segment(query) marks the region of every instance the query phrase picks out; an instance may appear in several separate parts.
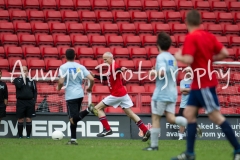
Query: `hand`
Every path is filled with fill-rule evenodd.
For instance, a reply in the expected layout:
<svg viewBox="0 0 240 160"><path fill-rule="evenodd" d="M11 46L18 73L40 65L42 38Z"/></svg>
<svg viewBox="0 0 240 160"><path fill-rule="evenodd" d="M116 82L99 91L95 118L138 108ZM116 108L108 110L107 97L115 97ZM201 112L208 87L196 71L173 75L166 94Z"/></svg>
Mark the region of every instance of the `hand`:
<svg viewBox="0 0 240 160"><path fill-rule="evenodd" d="M182 50L177 51L174 55L176 59L176 60L181 61L182 57Z"/></svg>
<svg viewBox="0 0 240 160"><path fill-rule="evenodd" d="M121 70L124 71L128 69L126 67L122 67Z"/></svg>
<svg viewBox="0 0 240 160"><path fill-rule="evenodd" d="M86 91L89 93L93 92L92 91L92 86L91 88L87 88Z"/></svg>
<svg viewBox="0 0 240 160"><path fill-rule="evenodd" d="M89 71L92 76L94 77L96 75L91 71Z"/></svg>
<svg viewBox="0 0 240 160"><path fill-rule="evenodd" d="M59 89L57 84L56 89L57 91L60 91L62 89L59 90Z"/></svg>

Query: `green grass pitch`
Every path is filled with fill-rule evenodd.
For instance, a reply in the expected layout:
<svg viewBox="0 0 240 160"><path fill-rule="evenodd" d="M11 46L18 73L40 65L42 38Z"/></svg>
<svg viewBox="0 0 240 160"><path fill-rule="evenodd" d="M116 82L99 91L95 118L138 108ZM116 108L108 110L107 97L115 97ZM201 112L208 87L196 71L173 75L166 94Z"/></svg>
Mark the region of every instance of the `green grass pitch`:
<svg viewBox="0 0 240 160"><path fill-rule="evenodd" d="M141 142L141 140L117 140L104 138L102 139L78 139L79 145L75 146L71 146L65 145L68 139L64 139L57 141L50 139L36 139L34 138L30 139L4 138L0 138L0 159L3 160L170 160L171 156L175 156L185 150L186 141L170 140L159 140L159 151L142 151L142 148L148 146L148 142ZM231 160L233 156L233 150L230 145L227 141L218 141L200 140L196 142L196 148L197 160Z"/></svg>

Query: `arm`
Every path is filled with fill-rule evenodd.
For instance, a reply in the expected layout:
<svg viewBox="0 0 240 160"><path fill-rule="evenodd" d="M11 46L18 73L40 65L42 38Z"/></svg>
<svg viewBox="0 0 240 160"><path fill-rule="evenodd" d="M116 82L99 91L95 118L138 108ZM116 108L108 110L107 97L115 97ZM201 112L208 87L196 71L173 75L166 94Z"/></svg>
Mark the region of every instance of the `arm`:
<svg viewBox="0 0 240 160"><path fill-rule="evenodd" d="M4 102L7 107L8 101L8 89L6 84L5 84L4 97Z"/></svg>
<svg viewBox="0 0 240 160"><path fill-rule="evenodd" d="M65 78L60 77L58 81L58 83L57 90L60 91L64 84L64 82Z"/></svg>
<svg viewBox="0 0 240 160"><path fill-rule="evenodd" d="M213 56L213 61L220 61L226 58L228 55L229 54L227 49L224 47L223 47L220 52L219 54Z"/></svg>
<svg viewBox="0 0 240 160"><path fill-rule="evenodd" d="M180 88L180 92L184 95L188 95L190 91L190 88Z"/></svg>
<svg viewBox="0 0 240 160"><path fill-rule="evenodd" d="M14 85L17 87L15 88L21 89L23 84L23 79L21 78L15 78L14 81Z"/></svg>
<svg viewBox="0 0 240 160"><path fill-rule="evenodd" d="M34 93L33 91L34 95L34 100L36 104L37 98L37 86L35 82L36 81L33 81L34 89Z"/></svg>
<svg viewBox="0 0 240 160"><path fill-rule="evenodd" d="M94 77L90 74L88 75L87 76L88 80L89 78L90 84L88 88L87 91L90 92L92 91L92 88L94 84Z"/></svg>

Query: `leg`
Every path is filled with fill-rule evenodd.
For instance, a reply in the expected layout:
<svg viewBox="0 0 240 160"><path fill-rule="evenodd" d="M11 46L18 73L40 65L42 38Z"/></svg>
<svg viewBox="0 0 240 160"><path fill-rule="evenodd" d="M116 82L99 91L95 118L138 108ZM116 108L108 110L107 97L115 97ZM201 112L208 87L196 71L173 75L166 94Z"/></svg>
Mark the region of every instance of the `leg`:
<svg viewBox="0 0 240 160"><path fill-rule="evenodd" d="M234 148L235 150L235 154L239 154L240 156L240 146L236 137L235 136L235 135L230 125L226 120L224 116L217 110L216 110L212 111L212 112L208 114L210 120L221 127L222 129L222 130L226 136L226 137L231 144Z"/></svg>
<svg viewBox="0 0 240 160"><path fill-rule="evenodd" d="M140 118L140 117L135 114L131 109L132 108L125 108L124 111L128 117L132 119L136 124L139 128L140 129L142 130L144 135L142 141L146 142L150 137L150 132L144 124Z"/></svg>
<svg viewBox="0 0 240 160"><path fill-rule="evenodd" d="M80 121L86 116L90 113L89 112L87 108L86 110L80 112L79 115L74 116L76 117L70 118L71 125L72 123L73 125L78 123ZM76 101L78 101L78 106L79 110L78 113L81 109L83 98L80 98Z"/></svg>
<svg viewBox="0 0 240 160"><path fill-rule="evenodd" d="M21 100L17 100L16 109L16 115L18 119L18 132L19 138L22 138L23 136L23 128L24 118L26 114L25 112L26 110L26 106L24 106L24 103L23 105Z"/></svg>
<svg viewBox="0 0 240 160"><path fill-rule="evenodd" d="M27 138L31 138L30 137L32 130L32 117L36 116L35 115L35 105L34 100L33 102L32 100L28 102L29 103L27 108L26 119L26 124ZM27 102L26 100L26 105L27 103Z"/></svg>
<svg viewBox="0 0 240 160"><path fill-rule="evenodd" d="M31 133L32 129L32 119L28 117L26 119L26 128L27 134L27 138L30 138Z"/></svg>
<svg viewBox="0 0 240 160"><path fill-rule="evenodd" d="M183 136L185 129L185 127L184 126L180 126L179 131L179 140L183 140ZM183 114L184 108L180 108L179 110L179 114L177 115L182 116L183 116Z"/></svg>
<svg viewBox="0 0 240 160"><path fill-rule="evenodd" d="M19 138L22 138L23 136L23 126L24 118L20 118L19 120L18 118L18 132Z"/></svg>

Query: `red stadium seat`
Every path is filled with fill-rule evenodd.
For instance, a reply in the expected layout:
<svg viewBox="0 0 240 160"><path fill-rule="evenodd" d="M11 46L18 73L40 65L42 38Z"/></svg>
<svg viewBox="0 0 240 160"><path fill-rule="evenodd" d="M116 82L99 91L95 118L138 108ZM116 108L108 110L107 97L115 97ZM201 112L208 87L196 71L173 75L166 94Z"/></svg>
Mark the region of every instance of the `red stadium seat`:
<svg viewBox="0 0 240 160"><path fill-rule="evenodd" d="M142 45L143 47L148 46L155 46L156 45L157 37L155 36L143 36L142 39Z"/></svg>
<svg viewBox="0 0 240 160"><path fill-rule="evenodd" d="M139 70L139 66L140 68L141 67L141 70L149 71L150 70L153 68L153 65L151 61L149 60L138 60L137 62L136 60L136 65L135 66L136 70ZM141 62L141 66L140 66L140 62Z"/></svg>
<svg viewBox="0 0 240 160"><path fill-rule="evenodd" d="M98 13L97 11L97 16L98 22L111 22L112 24L113 20L113 16L112 12L100 11Z"/></svg>
<svg viewBox="0 0 240 160"><path fill-rule="evenodd" d="M145 47L146 50L149 57L150 58L156 58L159 53L158 49L156 48L158 47L151 47L147 48Z"/></svg>
<svg viewBox="0 0 240 160"><path fill-rule="evenodd" d="M6 10L0 10L0 21L9 21L10 19L9 12Z"/></svg>
<svg viewBox="0 0 240 160"><path fill-rule="evenodd" d="M23 66L27 66L26 60L24 60L17 58L18 59L15 58L10 60L9 58L9 65L10 69L9 67L10 71L12 71L15 64L16 64L16 66L15 70L20 70L20 64ZM18 60L18 64L17 62Z"/></svg>
<svg viewBox="0 0 240 160"><path fill-rule="evenodd" d="M106 36L107 42L108 47L115 46L119 46L123 47L124 45L123 39L122 36Z"/></svg>
<svg viewBox="0 0 240 160"><path fill-rule="evenodd" d="M57 10L57 5L55 0L40 0L39 3L40 1L40 6L41 10Z"/></svg>
<svg viewBox="0 0 240 160"><path fill-rule="evenodd" d="M117 11L116 11L114 15L114 22L130 22L131 20L130 13L129 12Z"/></svg>
<svg viewBox="0 0 240 160"><path fill-rule="evenodd" d="M54 58L58 59L59 57L58 49L53 47L42 47L40 48L41 52L43 58Z"/></svg>
<svg viewBox="0 0 240 160"><path fill-rule="evenodd" d="M148 34L153 35L153 28L151 24L137 24L137 28L136 26L137 30L137 33L140 34Z"/></svg>
<svg viewBox="0 0 240 160"><path fill-rule="evenodd" d="M26 11L28 9L32 9L39 10L40 9L39 0L24 0L22 1L23 3L23 7Z"/></svg>
<svg viewBox="0 0 240 160"><path fill-rule="evenodd" d="M142 58L147 59L148 57L147 52L145 48L129 48L130 58L131 59L138 58Z"/></svg>
<svg viewBox="0 0 240 160"><path fill-rule="evenodd" d="M58 48L59 58L62 59L64 58L65 60L65 54L67 49L69 49L69 47L65 46L59 46L58 45L57 50ZM75 52L75 48L70 48L73 49Z"/></svg>
<svg viewBox="0 0 240 160"><path fill-rule="evenodd" d="M142 5L141 1L137 0L135 1L125 1L126 3L126 10L130 11L131 10L143 11L142 10Z"/></svg>
<svg viewBox="0 0 240 160"><path fill-rule="evenodd" d="M25 47L23 48L24 56L25 58L32 57L36 57L40 59L42 57L39 47Z"/></svg>
<svg viewBox="0 0 240 160"><path fill-rule="evenodd" d="M54 38L54 42L55 46L62 45L72 46L71 45L71 40L69 35L56 35Z"/></svg>
<svg viewBox="0 0 240 160"><path fill-rule="evenodd" d="M88 0L76 0L72 2L76 2L73 4L75 5L75 9L78 10L86 10L90 11L92 8L91 2Z"/></svg>
<svg viewBox="0 0 240 160"><path fill-rule="evenodd" d="M45 62L46 66L46 70L55 70L59 68L62 64L62 61L60 60L48 60L46 64Z"/></svg>
<svg viewBox="0 0 240 160"><path fill-rule="evenodd" d="M96 58L102 58L102 57L105 52L110 52L111 51L110 48L94 47L93 48L93 52Z"/></svg>
<svg viewBox="0 0 240 160"><path fill-rule="evenodd" d="M5 51L3 47L0 47L0 59L5 58Z"/></svg>
<svg viewBox="0 0 240 160"><path fill-rule="evenodd" d="M10 13L10 20L13 21L17 20L18 21L25 21L26 22L27 20L27 16L26 11L18 10L12 10L8 13Z"/></svg>
<svg viewBox="0 0 240 160"><path fill-rule="evenodd" d="M78 47L79 48L75 48L77 56L77 59L80 59L84 57L88 57L95 58L95 56L92 48L88 48Z"/></svg>
<svg viewBox="0 0 240 160"><path fill-rule="evenodd" d="M85 33L88 34L90 33L95 34L99 34L100 36L101 32L101 28L100 24L91 24L89 23L85 25Z"/></svg>
<svg viewBox="0 0 240 160"><path fill-rule="evenodd" d="M235 13L234 16L234 23L239 24L240 24L240 13Z"/></svg>
<svg viewBox="0 0 240 160"><path fill-rule="evenodd" d="M83 22L84 21L96 22L97 19L96 16L95 12L91 11L78 11L79 16L81 21Z"/></svg>
<svg viewBox="0 0 240 160"><path fill-rule="evenodd" d="M137 12L132 12L131 16L132 22L146 22L147 24L147 16L146 12L139 12L135 11ZM135 2L137 1L133 1L131 2Z"/></svg>
<svg viewBox="0 0 240 160"><path fill-rule="evenodd" d="M223 114L228 114L226 115L232 114L236 114L236 109L234 108L220 108L220 112Z"/></svg>
<svg viewBox="0 0 240 160"><path fill-rule="evenodd" d="M172 24L172 34L187 34L188 33L187 26L184 24Z"/></svg>
<svg viewBox="0 0 240 160"><path fill-rule="evenodd" d="M1 70L5 70L8 71L9 69L9 63L7 59L0 59L0 68Z"/></svg>
<svg viewBox="0 0 240 160"><path fill-rule="evenodd" d="M134 24L119 24L120 35L121 34L131 34L135 35L136 33L136 29Z"/></svg>
<svg viewBox="0 0 240 160"><path fill-rule="evenodd" d="M206 30L214 34L222 36L221 35L223 34L223 30L221 25L219 24L208 24L206 29L208 29Z"/></svg>
<svg viewBox="0 0 240 160"><path fill-rule="evenodd" d="M0 0L0 9L5 9L5 4L4 0Z"/></svg>
<svg viewBox="0 0 240 160"><path fill-rule="evenodd" d="M124 43L125 47L132 46L139 46L140 48L141 44L141 40L139 36L127 36L122 38L124 38Z"/></svg>
<svg viewBox="0 0 240 160"><path fill-rule="evenodd" d="M135 70L134 64L132 60L119 60L119 66L125 67L132 70Z"/></svg>
<svg viewBox="0 0 240 160"><path fill-rule="evenodd" d="M228 8L227 9L227 4L224 2L219 2L214 1L210 2L211 4L211 10L214 11L222 11L227 12Z"/></svg>
<svg viewBox="0 0 240 160"><path fill-rule="evenodd" d="M160 6L161 10L171 10L175 11L177 9L177 5L176 5L175 1L160 1Z"/></svg>
<svg viewBox="0 0 240 160"><path fill-rule="evenodd" d="M123 82L124 84L128 84L132 85L137 83L137 84L141 85L142 84L142 80L140 80L138 76L140 76L138 74L134 74L133 72L132 76L129 72L129 74L123 74L122 78L123 76ZM141 75L141 78L145 77ZM123 65L119 65L121 66L125 65L123 63ZM131 70L131 68L129 68L127 67L127 68ZM127 66L125 66L123 66L125 67Z"/></svg>
<svg viewBox="0 0 240 160"><path fill-rule="evenodd" d="M83 35L85 32L83 25L78 23L70 23L68 24L67 25L67 33L70 34L75 34L73 35L79 34Z"/></svg>
<svg viewBox="0 0 240 160"><path fill-rule="evenodd" d="M148 11L146 10L153 11L159 11L159 7L160 9L158 1L142 1L143 3L143 10Z"/></svg>
<svg viewBox="0 0 240 160"><path fill-rule="evenodd" d="M90 46L101 46L106 47L107 45L106 39L105 36L98 36L92 35L94 36L89 36L89 40Z"/></svg>
<svg viewBox="0 0 240 160"><path fill-rule="evenodd" d="M216 23L217 19L216 21L216 17L215 13L211 12L203 12L201 13L202 21L203 22L205 22Z"/></svg>
<svg viewBox="0 0 240 160"><path fill-rule="evenodd" d="M29 45L36 46L37 43L36 42L35 36L33 35L19 35L18 37L19 41L19 45Z"/></svg>
<svg viewBox="0 0 240 160"><path fill-rule="evenodd" d="M39 46L42 45L46 45L53 46L54 44L52 35L37 35L36 37L37 43Z"/></svg>
<svg viewBox="0 0 240 160"><path fill-rule="evenodd" d="M182 17L180 13L181 12L167 12L166 15L166 21L169 22L179 22L180 23L182 19L181 17Z"/></svg>
<svg viewBox="0 0 240 160"><path fill-rule="evenodd" d="M218 13L217 16L217 22L220 23L227 23L232 24L234 20L233 17L234 16L230 13Z"/></svg>
<svg viewBox="0 0 240 160"><path fill-rule="evenodd" d="M13 23L9 22L0 22L0 34L1 32L14 33L14 30Z"/></svg>
<svg viewBox="0 0 240 160"><path fill-rule="evenodd" d="M39 21L44 22L44 20L45 20L43 11L29 10L28 12L27 10L28 21Z"/></svg>
<svg viewBox="0 0 240 160"><path fill-rule="evenodd" d="M45 64L44 60L40 60L32 59L28 61L28 68L32 70L36 69L40 69L38 70L43 69L44 72L45 68Z"/></svg>
<svg viewBox="0 0 240 160"><path fill-rule="evenodd" d="M130 86L128 92L139 93L145 93L146 92L144 86Z"/></svg>
<svg viewBox="0 0 240 160"><path fill-rule="evenodd" d="M12 57L17 57L21 59L23 58L23 51L21 47L20 47L6 46L8 47L3 47L5 48L6 56L7 58Z"/></svg>
<svg viewBox="0 0 240 160"><path fill-rule="evenodd" d="M47 23L43 23L39 22L40 23L32 23L32 32L33 34L37 33L41 33L48 34L49 32L49 27Z"/></svg>
<svg viewBox="0 0 240 160"><path fill-rule="evenodd" d="M108 9L108 5L107 1L103 0L99 1L92 1L92 9L96 11L97 10L103 10L107 11Z"/></svg>
<svg viewBox="0 0 240 160"><path fill-rule="evenodd" d="M15 32L18 33L27 33L31 34L31 30L32 32L30 23L26 23L18 22L20 23L16 23L15 26Z"/></svg>
<svg viewBox="0 0 240 160"><path fill-rule="evenodd" d="M48 11L44 11L45 16L45 20L48 21L56 21L61 22L62 20L61 14L60 11L58 11L46 10Z"/></svg>
<svg viewBox="0 0 240 160"><path fill-rule="evenodd" d="M96 68L98 66L98 62L99 61L95 60L81 61L81 58L80 60L81 64L85 66L87 69L91 70L95 70L95 66Z"/></svg>
<svg viewBox="0 0 240 160"><path fill-rule="evenodd" d="M223 44L224 46L228 47L229 45L229 43L227 37L223 36L219 36L215 37L217 38L219 42Z"/></svg>
<svg viewBox="0 0 240 160"><path fill-rule="evenodd" d="M124 11L126 9L124 1L109 1L109 10L113 10L111 11L115 10L119 10Z"/></svg>
<svg viewBox="0 0 240 160"><path fill-rule="evenodd" d="M238 11L239 13L240 9L240 2L229 2L228 4L228 8L229 12L236 11Z"/></svg>
<svg viewBox="0 0 240 160"><path fill-rule="evenodd" d="M154 34L156 35L161 32L163 31L169 34L170 35L171 33L171 29L169 25L170 24L154 24Z"/></svg>
<svg viewBox="0 0 240 160"><path fill-rule="evenodd" d="M129 57L129 50L126 48L111 48L111 51L115 58L125 58L129 59L130 55Z"/></svg>
<svg viewBox="0 0 240 160"><path fill-rule="evenodd" d="M12 35L4 34L6 35L2 35L1 38L2 45L10 44L13 45L18 46L18 39L17 35Z"/></svg>
<svg viewBox="0 0 240 160"><path fill-rule="evenodd" d="M223 34L225 35L229 34L238 35L240 34L240 29L238 25L224 25L223 30Z"/></svg>
<svg viewBox="0 0 240 160"><path fill-rule="evenodd" d="M84 35L85 36L79 35L72 35L71 37L72 45L75 46L84 46L88 47L89 46L89 42L88 37Z"/></svg>
<svg viewBox="0 0 240 160"><path fill-rule="evenodd" d="M178 1L177 8L178 11L183 10L190 10L194 9L194 6L192 1Z"/></svg>
<svg viewBox="0 0 240 160"><path fill-rule="evenodd" d="M5 0L6 8L7 9L22 9L23 8L22 1L20 0Z"/></svg>
<svg viewBox="0 0 240 160"><path fill-rule="evenodd" d="M172 54L174 55L178 50L179 52L179 48L170 47L168 51ZM183 45L183 40L181 39L185 39L185 36L181 37L183 36L179 37L179 42L178 42L180 46Z"/></svg>
<svg viewBox="0 0 240 160"><path fill-rule="evenodd" d="M62 11L62 21L65 22L69 21L72 22L79 22L79 16L77 11Z"/></svg>
<svg viewBox="0 0 240 160"><path fill-rule="evenodd" d="M74 10L74 8L73 1L71 0L66 0L68 1L64 0L56 0L57 6L59 10Z"/></svg>
<svg viewBox="0 0 240 160"><path fill-rule="evenodd" d="M161 23L165 23L166 19L165 21L165 17L163 13L164 12L156 12L152 11L154 12L149 12L147 13L148 17L148 21L149 23L154 22Z"/></svg>
<svg viewBox="0 0 240 160"><path fill-rule="evenodd" d="M50 28L50 32L51 34L58 33L66 34L67 32L65 23L50 23L49 28Z"/></svg>
<svg viewBox="0 0 240 160"><path fill-rule="evenodd" d="M114 35L118 35L119 33L118 25L116 24L103 24L102 27L102 32L104 35L109 34Z"/></svg>
<svg viewBox="0 0 240 160"><path fill-rule="evenodd" d="M209 11L211 10L210 5L208 1L195 1L194 8L198 10Z"/></svg>
<svg viewBox="0 0 240 160"><path fill-rule="evenodd" d="M176 38L175 38L177 43L177 47L180 47L184 44L185 38L187 36L183 35L179 35L181 36L176 36Z"/></svg>
<svg viewBox="0 0 240 160"><path fill-rule="evenodd" d="M237 37L233 36L232 38L231 36L229 42L231 47L235 47L235 46L239 47L240 45L240 37Z"/></svg>

